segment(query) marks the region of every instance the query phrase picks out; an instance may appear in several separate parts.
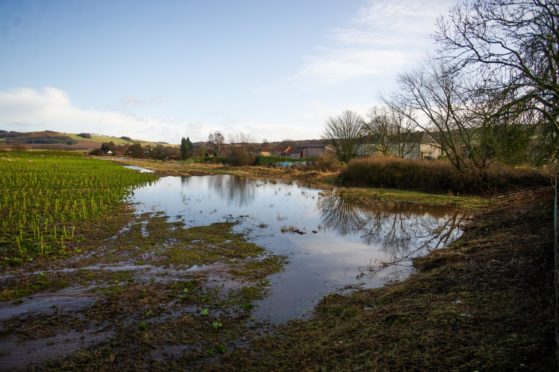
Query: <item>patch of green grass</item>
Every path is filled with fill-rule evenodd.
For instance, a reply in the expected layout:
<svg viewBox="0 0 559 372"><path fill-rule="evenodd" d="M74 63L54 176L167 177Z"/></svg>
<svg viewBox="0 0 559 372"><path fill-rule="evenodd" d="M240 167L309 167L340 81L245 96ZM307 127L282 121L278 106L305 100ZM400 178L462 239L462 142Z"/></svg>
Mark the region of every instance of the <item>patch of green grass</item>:
<svg viewBox="0 0 559 372"><path fill-rule="evenodd" d="M274 273L280 272L285 264L287 263L287 257L283 256L267 256L267 257L245 261L245 263L239 266L232 267L229 271L232 274L237 277L256 281L260 280Z"/></svg>
<svg viewBox="0 0 559 372"><path fill-rule="evenodd" d="M160 263L164 264L181 265L207 264L222 261L241 260L258 256L264 253L264 249L254 244L247 241L243 235L232 231L233 223L218 223L207 226L194 227L177 232L177 236L181 237L181 243L162 252L162 258Z"/></svg>
<svg viewBox="0 0 559 372"><path fill-rule="evenodd" d="M4 283L1 291L0 292L0 301L4 301L13 300L39 292L50 290L51 291L55 291L67 287L70 283L67 277L63 277L44 274L37 274L17 281L12 281L8 283Z"/></svg>
<svg viewBox="0 0 559 372"><path fill-rule="evenodd" d="M495 204L493 200L488 198L473 196L460 196L440 194L434 194L416 191L376 188L338 188L339 195L346 199L365 203L369 200L391 201L418 204L429 206L446 206L469 210L477 210L488 207Z"/></svg>
<svg viewBox="0 0 559 372"><path fill-rule="evenodd" d="M128 141L119 137L91 134L91 138L85 138L80 136L76 133L62 133L66 136L74 140L79 141L85 141L98 142L100 146L103 143L112 142L117 145L121 145L130 144L138 142L142 144L155 144L155 142L140 140L133 139L132 141Z"/></svg>
<svg viewBox="0 0 559 372"><path fill-rule="evenodd" d="M44 273L40 272L34 275L28 275L22 278L16 278L2 282L2 290L0 290L0 301L7 301L14 300L41 292L53 292L67 287L73 285L81 285L86 286L94 283L98 285L107 283L111 283L129 282L134 274L130 271L113 271L91 270L78 270L70 273L60 272ZM118 285L101 288L106 291L114 290Z"/></svg>

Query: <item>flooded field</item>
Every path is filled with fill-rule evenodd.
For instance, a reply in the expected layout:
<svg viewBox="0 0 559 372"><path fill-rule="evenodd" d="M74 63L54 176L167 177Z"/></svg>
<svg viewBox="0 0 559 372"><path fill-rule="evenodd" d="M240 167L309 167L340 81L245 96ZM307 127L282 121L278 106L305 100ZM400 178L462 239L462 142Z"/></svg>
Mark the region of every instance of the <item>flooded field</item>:
<svg viewBox="0 0 559 372"><path fill-rule="evenodd" d="M132 199L139 213L162 211L173 220L184 222L188 226L199 226L224 221L238 222L234 230L247 234L252 241L277 255L288 256L288 262L283 271L270 277L271 287L269 295L258 303L252 316L259 320L269 320L277 324L307 314L325 294L348 287L378 287L391 280L401 280L411 273L411 258L426 254L434 249L440 248L460 235L459 223L464 216L461 212L444 207L427 207L407 204L403 205L381 202L367 208L345 200L334 192L269 181L259 181L228 175L214 176L166 177L152 185L137 189Z"/></svg>
<svg viewBox="0 0 559 372"><path fill-rule="evenodd" d="M272 181L253 180L227 175L167 177L136 189L129 199L132 209L120 216L126 223L92 247L76 255L51 261L50 265L6 272L1 275L0 328L0 370L40 365L54 368L77 368L81 365L121 366L143 368L173 368L183 366L202 366L224 353L247 345L258 336L271 331L271 326L307 316L322 297L330 293L382 286L389 281L402 280L412 272L411 259L442 247L460 236L464 213L445 207L428 207L371 200L365 205L344 197L339 193Z"/></svg>

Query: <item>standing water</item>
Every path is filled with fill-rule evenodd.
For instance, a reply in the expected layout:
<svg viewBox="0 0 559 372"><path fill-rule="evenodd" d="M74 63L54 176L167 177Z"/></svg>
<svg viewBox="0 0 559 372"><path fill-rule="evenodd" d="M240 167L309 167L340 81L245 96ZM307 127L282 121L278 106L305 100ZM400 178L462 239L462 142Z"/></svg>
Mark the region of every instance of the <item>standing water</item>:
<svg viewBox="0 0 559 372"><path fill-rule="evenodd" d="M461 212L448 208L431 208L415 205L377 202L365 208L332 192L272 181L254 180L228 175L214 176L165 177L153 184L137 189L132 198L138 213L163 211L173 220L183 221L188 226L200 226L228 220L240 221L234 229L247 235L250 240L266 248L274 254L287 256L288 261L282 272L272 275L269 295L257 304L252 316L258 320L279 323L307 315L324 295L350 287L372 288L381 286L389 281L401 280L412 272L411 259L442 247L461 235L459 223L464 216Z"/></svg>

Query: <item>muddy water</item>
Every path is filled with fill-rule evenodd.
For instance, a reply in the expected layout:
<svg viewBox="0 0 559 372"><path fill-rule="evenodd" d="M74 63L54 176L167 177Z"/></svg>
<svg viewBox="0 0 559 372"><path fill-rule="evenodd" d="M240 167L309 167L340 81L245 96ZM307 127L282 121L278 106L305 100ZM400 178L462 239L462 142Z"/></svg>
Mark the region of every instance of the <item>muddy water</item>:
<svg viewBox="0 0 559 372"><path fill-rule="evenodd" d="M28 341L24 344L15 337L10 337L2 341L2 356L0 359L0 371L17 370L23 369L29 360L36 364L47 361L54 358L66 355L84 348L96 345L111 337L113 333L109 331L88 330L85 332L75 332L61 333L54 336L36 340Z"/></svg>
<svg viewBox="0 0 559 372"><path fill-rule="evenodd" d="M138 213L163 211L173 220L183 221L188 226L199 226L227 220L240 221L235 229L248 235L251 240L276 254L287 256L289 261L284 271L270 277L271 283L269 295L256 306L252 316L257 320L279 323L307 315L324 295L349 288L362 287L368 288L383 286L387 281L402 280L412 272L411 259L442 247L461 235L460 222L464 217L460 212L447 208L433 208L377 202L365 208L341 197L336 193L291 184L252 180L228 175L214 176L165 177L153 184L136 190L132 198Z"/></svg>
<svg viewBox="0 0 559 372"><path fill-rule="evenodd" d="M132 165L126 165L123 167L130 169L135 170L141 173L154 173L154 171L149 169L144 168Z"/></svg>
<svg viewBox="0 0 559 372"><path fill-rule="evenodd" d="M0 302L0 322L17 316L24 317L29 314L38 315L36 314L49 315L59 311L68 312L80 310L86 308L95 302L95 298L87 294L89 288L79 287L70 287L54 292L50 292L40 293L26 298L20 303Z"/></svg>

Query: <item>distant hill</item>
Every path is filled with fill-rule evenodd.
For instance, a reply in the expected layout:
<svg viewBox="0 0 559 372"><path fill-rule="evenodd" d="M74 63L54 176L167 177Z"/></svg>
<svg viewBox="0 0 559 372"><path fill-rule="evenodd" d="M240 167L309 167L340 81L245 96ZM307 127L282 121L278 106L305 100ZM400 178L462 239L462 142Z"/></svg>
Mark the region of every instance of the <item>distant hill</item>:
<svg viewBox="0 0 559 372"><path fill-rule="evenodd" d="M21 146L33 149L79 150L80 151L89 151L100 147L103 142L113 142L118 145L137 143L145 145L167 144L162 142L156 142L133 139L127 136L118 137L101 135L90 133L70 133L50 131L26 132L20 132L0 130L0 149Z"/></svg>
<svg viewBox="0 0 559 372"><path fill-rule="evenodd" d="M130 137L126 136L117 137L91 133L72 133L51 131L21 132L0 130L0 150L20 146L31 149L71 150L82 151L90 151L94 149L100 148L101 144L107 142L112 142L118 145L124 145L128 144L139 143L143 146L150 145L154 146L158 144L169 145L168 143L134 139ZM258 143L260 147L297 147L317 145L325 145L329 141L322 139L314 140L289 140ZM194 147L206 146L208 142L195 142Z"/></svg>

